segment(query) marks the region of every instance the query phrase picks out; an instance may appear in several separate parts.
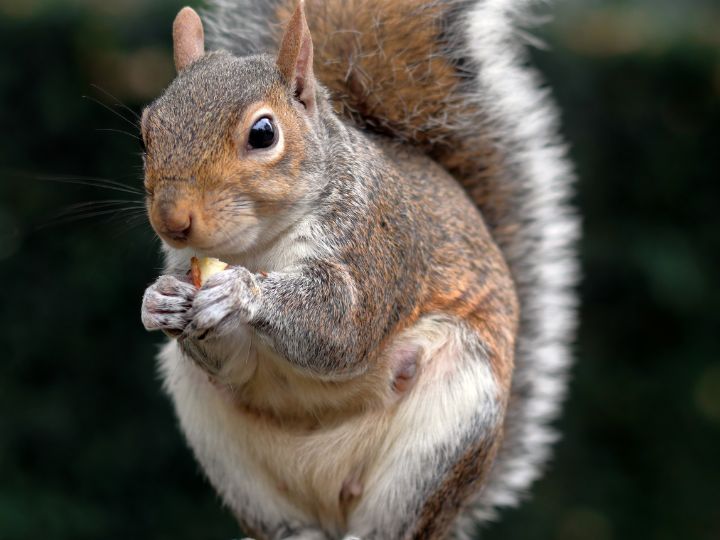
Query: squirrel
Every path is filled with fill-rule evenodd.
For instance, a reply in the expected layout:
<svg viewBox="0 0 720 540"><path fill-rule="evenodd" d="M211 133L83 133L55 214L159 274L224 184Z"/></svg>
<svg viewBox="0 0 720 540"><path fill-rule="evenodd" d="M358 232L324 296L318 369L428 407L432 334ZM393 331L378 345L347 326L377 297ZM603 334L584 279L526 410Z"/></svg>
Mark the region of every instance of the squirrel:
<svg viewBox="0 0 720 540"><path fill-rule="evenodd" d="M370 539L470 538L475 526L494 517L498 508L514 505L539 475L555 437L550 425L564 396L574 325L578 221L569 202L573 173L557 129L554 109L536 74L526 66L522 26L530 17L530 0L212 0L202 17L186 6L173 23L174 62L179 76L141 115L148 220L162 241L166 264L163 274L145 292L141 308L144 327L170 336L158 358L162 377L188 442L208 478L247 534L257 539ZM230 265L197 289L186 276L191 256L219 258ZM205 51L205 27L212 50Z"/></svg>

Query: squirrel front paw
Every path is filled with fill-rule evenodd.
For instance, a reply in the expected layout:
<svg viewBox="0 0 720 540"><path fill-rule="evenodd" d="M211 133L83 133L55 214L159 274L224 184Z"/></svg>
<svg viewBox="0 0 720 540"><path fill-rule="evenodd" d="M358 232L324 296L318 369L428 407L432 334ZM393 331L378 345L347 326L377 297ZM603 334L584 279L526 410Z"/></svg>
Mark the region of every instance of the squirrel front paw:
<svg viewBox="0 0 720 540"><path fill-rule="evenodd" d="M173 276L163 274L144 292L141 311L141 319L144 326L148 331L160 330L173 337L180 335L185 329L190 320L190 312L197 290L191 283L185 282Z"/></svg>
<svg viewBox="0 0 720 540"><path fill-rule="evenodd" d="M192 338L201 341L207 337L217 337L230 333L241 325L250 322L253 318L257 310L260 289L257 280L253 274L244 267L238 266L222 271L210 277L207 281L196 293L190 312L190 320L183 333L183 338Z"/></svg>

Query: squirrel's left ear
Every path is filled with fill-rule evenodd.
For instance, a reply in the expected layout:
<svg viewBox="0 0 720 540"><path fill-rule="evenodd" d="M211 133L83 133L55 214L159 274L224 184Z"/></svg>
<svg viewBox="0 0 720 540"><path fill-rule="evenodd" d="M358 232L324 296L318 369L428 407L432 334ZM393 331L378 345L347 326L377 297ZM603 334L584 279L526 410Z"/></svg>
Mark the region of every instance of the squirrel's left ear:
<svg viewBox="0 0 720 540"><path fill-rule="evenodd" d="M174 62L178 73L182 71L194 62L204 55L204 31L201 19L197 13L190 7L185 7L180 10L175 19L173 25Z"/></svg>
<svg viewBox="0 0 720 540"><path fill-rule="evenodd" d="M305 107L308 112L313 112L315 108L315 81L313 71L313 46L312 39L305 15L304 0L300 0L285 30L276 62L277 66L287 82L291 85L298 99Z"/></svg>

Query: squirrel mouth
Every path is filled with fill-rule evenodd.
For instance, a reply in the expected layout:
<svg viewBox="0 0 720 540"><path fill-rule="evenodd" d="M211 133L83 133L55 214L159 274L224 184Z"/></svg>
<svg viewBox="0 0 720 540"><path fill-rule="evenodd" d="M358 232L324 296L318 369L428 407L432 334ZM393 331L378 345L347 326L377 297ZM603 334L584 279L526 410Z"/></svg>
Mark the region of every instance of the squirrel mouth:
<svg viewBox="0 0 720 540"><path fill-rule="evenodd" d="M202 256L207 257L214 257L224 259L233 258L246 252L256 246L258 235L254 227L247 227L236 231L215 235L218 238L208 238L208 242L191 241L186 243L182 247L190 248Z"/></svg>

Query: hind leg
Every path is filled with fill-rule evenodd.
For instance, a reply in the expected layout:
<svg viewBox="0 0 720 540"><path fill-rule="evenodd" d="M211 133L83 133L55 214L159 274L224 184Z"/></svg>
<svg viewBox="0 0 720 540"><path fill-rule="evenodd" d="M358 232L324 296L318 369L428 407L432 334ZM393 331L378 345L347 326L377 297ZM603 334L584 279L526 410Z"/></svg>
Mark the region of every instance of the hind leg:
<svg viewBox="0 0 720 540"><path fill-rule="evenodd" d="M430 454L418 459L408 467L411 471L421 469L420 477L394 478L375 492L370 491L367 497L351 516L350 533L364 540L436 539L449 538L456 518L479 488L489 468L495 453L497 437L490 434L487 440L478 441L463 452L458 448L451 460L447 459L454 451L445 445L435 448L435 455ZM403 471L399 466L396 471Z"/></svg>
<svg viewBox="0 0 720 540"><path fill-rule="evenodd" d="M460 328L448 327L446 331L448 337L426 364L410 392L400 403L384 445L377 454L383 457L366 474L363 480L362 495L349 513L347 533L366 540L437 539L449 536L455 518L479 488L492 463L499 440L505 407L502 388L490 366L486 350L477 336Z"/></svg>

